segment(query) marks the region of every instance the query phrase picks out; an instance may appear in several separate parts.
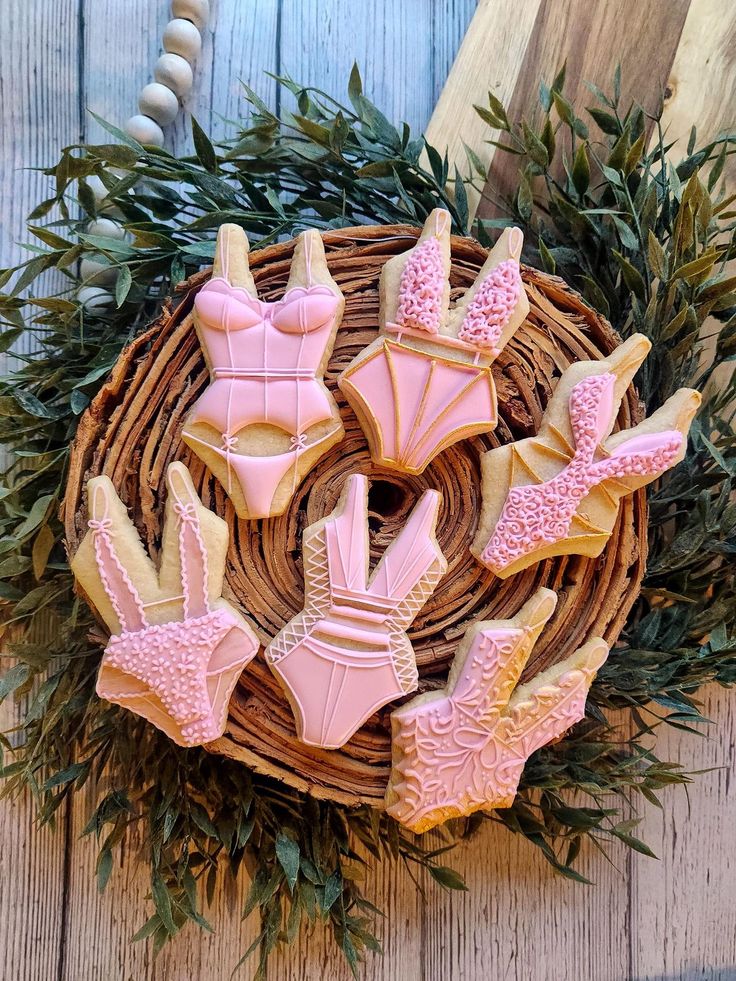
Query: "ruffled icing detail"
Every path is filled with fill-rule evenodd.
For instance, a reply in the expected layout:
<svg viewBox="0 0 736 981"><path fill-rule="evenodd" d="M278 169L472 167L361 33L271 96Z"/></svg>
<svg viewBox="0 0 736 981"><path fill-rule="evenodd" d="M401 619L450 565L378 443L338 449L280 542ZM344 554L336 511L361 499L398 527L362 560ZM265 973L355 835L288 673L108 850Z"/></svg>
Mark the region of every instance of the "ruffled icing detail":
<svg viewBox="0 0 736 981"><path fill-rule="evenodd" d="M435 336L439 331L441 319L442 299L445 286L445 273L443 265L441 248L438 239L432 237L417 246L410 254L404 266L401 277L399 291L399 302L396 315L396 321L399 326L424 331Z"/></svg>
<svg viewBox="0 0 736 981"><path fill-rule="evenodd" d="M511 259L507 259L499 264L482 282L468 305L466 314L458 333L460 339L481 349L490 351L496 356L499 352L498 345L502 334L510 319L519 301L523 287L518 261Z"/></svg>
<svg viewBox="0 0 736 981"><path fill-rule="evenodd" d="M104 698L138 713L171 736L180 745L193 746L219 738L224 729L229 698L241 669L257 654L258 642L228 606L210 607L208 557L197 508L198 501L188 481L183 482L184 498L180 497L173 481L178 463L169 467L168 482L176 519L182 595L170 595L144 603L115 545L116 524L109 512L109 502L104 485L94 487L93 516L89 521L99 579L120 624L120 632L111 637L102 660L97 682L97 693ZM184 618L159 624L148 621L147 608L181 600Z"/></svg>
<svg viewBox="0 0 736 981"><path fill-rule="evenodd" d="M514 487L510 490L498 522L482 555L482 561L493 569L503 569L537 549L556 543L568 537L572 520L581 502L594 487L606 480L637 476L652 476L663 472L673 465L682 446L683 434L674 430L630 439L605 458L594 460L603 435L602 429L610 416L605 404L611 397L615 376L609 373L584 378L572 389L569 406L571 426L575 439L575 453L569 464L553 478L545 482Z"/></svg>
<svg viewBox="0 0 736 981"><path fill-rule="evenodd" d="M219 608L200 617L147 626L141 631L127 632L111 637L105 652L105 667L116 669L137 679L156 695L170 716L180 727L185 744L192 746L213 740L221 734L220 720L215 718L207 684L207 673L214 651L231 630L240 630L240 626L229 611ZM118 701L118 693L99 691L103 697Z"/></svg>

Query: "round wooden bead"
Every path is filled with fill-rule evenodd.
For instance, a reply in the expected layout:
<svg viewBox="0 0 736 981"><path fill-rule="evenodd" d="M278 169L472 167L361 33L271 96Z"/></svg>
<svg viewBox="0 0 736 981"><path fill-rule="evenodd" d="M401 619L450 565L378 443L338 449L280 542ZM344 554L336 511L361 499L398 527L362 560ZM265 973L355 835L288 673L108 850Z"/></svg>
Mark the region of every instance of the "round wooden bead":
<svg viewBox="0 0 736 981"><path fill-rule="evenodd" d="M162 129L155 120L146 115L140 114L136 114L128 119L125 125L125 131L140 143L144 145L150 145L162 147L164 142L164 135Z"/></svg>
<svg viewBox="0 0 736 981"><path fill-rule="evenodd" d="M104 263L91 259L85 258L80 261L80 277L85 285L93 285L100 286L113 284L117 277L117 272L115 268Z"/></svg>
<svg viewBox="0 0 736 981"><path fill-rule="evenodd" d="M171 12L173 17L186 19L194 23L197 28L201 32L206 25L209 19L210 9L209 0L172 0L171 5Z"/></svg>
<svg viewBox="0 0 736 981"><path fill-rule="evenodd" d="M193 71L188 61L179 55L166 52L158 60L154 69L154 76L157 82L169 88L180 98L185 97L191 90L193 83Z"/></svg>
<svg viewBox="0 0 736 981"><path fill-rule="evenodd" d="M153 82L146 85L141 91L138 102L141 113L152 118L162 127L170 124L175 120L179 110L178 100L174 92L166 86L158 82Z"/></svg>
<svg viewBox="0 0 736 981"><path fill-rule="evenodd" d="M86 178L86 182L94 197L97 204L99 205L108 196L108 191L101 178L96 175L92 175Z"/></svg>
<svg viewBox="0 0 736 981"><path fill-rule="evenodd" d="M86 230L87 234L118 240L123 240L126 235L125 230L117 223L107 218L100 218L89 224Z"/></svg>
<svg viewBox="0 0 736 981"><path fill-rule="evenodd" d="M176 18L169 22L163 32L163 47L166 52L177 54L184 58L190 63L194 62L200 53L202 44L202 37L196 26L189 20L182 18Z"/></svg>
<svg viewBox="0 0 736 981"><path fill-rule="evenodd" d="M112 295L107 291L95 286L82 286L77 293L77 298L87 311L92 312L102 311L109 306L113 299Z"/></svg>
<svg viewBox="0 0 736 981"><path fill-rule="evenodd" d="M100 178L96 175L92 175L86 178L86 182L95 199L98 213L102 213L116 217L122 217L122 213L108 198L108 191Z"/></svg>

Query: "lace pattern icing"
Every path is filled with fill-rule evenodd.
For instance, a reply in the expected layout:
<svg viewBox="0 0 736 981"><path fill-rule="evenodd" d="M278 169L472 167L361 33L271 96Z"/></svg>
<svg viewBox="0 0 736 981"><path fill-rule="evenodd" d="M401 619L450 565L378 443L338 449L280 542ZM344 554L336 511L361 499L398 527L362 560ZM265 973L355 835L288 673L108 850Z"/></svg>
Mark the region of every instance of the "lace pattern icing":
<svg viewBox="0 0 736 981"><path fill-rule="evenodd" d="M441 325L441 311L442 299L445 286L443 261L439 241L433 236L417 246L408 257L401 276L399 291L399 300L396 316L397 325L411 329L420 330L433 335L438 333Z"/></svg>
<svg viewBox="0 0 736 981"><path fill-rule="evenodd" d="M105 652L106 669L114 668L135 678L149 691L156 695L173 720L180 726L186 745L196 745L216 739L222 732L227 703L221 704L217 718L211 704L207 683L208 669L213 653L231 630L238 629L238 623L227 610L220 609L184 621L150 625L136 632L127 632L111 637ZM125 697L105 687L104 683L97 688L100 696L112 701L125 701Z"/></svg>
<svg viewBox="0 0 736 981"><path fill-rule="evenodd" d="M507 807L512 803L525 762L533 751L560 735L583 716L587 692L597 669L608 654L603 642L575 667L566 670L563 664L553 682L543 682L519 695L511 694L531 648L526 630L489 625L474 637L453 690L440 692L433 699L421 696L392 713L394 761L387 797L389 814L419 834L453 817L462 817L482 808Z"/></svg>
<svg viewBox="0 0 736 981"><path fill-rule="evenodd" d="M582 501L594 487L606 481L633 476L652 476L662 473L672 465L682 448L683 435L677 430L630 438L605 457L595 458L611 417L615 374L605 373L583 379L572 390L569 403L570 420L575 442L575 452L568 465L553 478L545 482L511 487L501 514L481 557L491 569L503 570L520 558L547 544L557 543L568 536L572 521Z"/></svg>
<svg viewBox="0 0 736 981"><path fill-rule="evenodd" d="M501 351L503 334L510 325L520 325L528 308L517 258L523 236L518 229L502 237L480 274L466 308L461 301L453 310L449 309L450 214L437 208L427 219L419 242L403 256L391 258L382 275L382 338L354 358L337 382L362 422L374 462L413 474L421 473L436 455L459 440L492 430L497 422L497 399L490 365ZM397 287L395 277L396 263L402 263ZM391 301L397 297L395 314Z"/></svg>
<svg viewBox="0 0 736 981"><path fill-rule="evenodd" d="M466 313L458 333L459 338L467 343L487 351L496 358L500 353L499 342L504 329L508 324L520 298L523 287L518 261L510 258L500 263L483 281L468 305Z"/></svg>
<svg viewBox="0 0 736 981"><path fill-rule="evenodd" d="M97 482L92 493L94 515L89 522L98 577L122 630L111 636L103 657L97 683L98 695L146 717L182 745L193 746L218 738L224 729L230 694L244 665L254 657L259 643L225 602L213 608L209 594L208 558L197 509L198 505L187 472L180 463L169 467L168 482L177 528L177 544L180 566L181 595L160 597L146 605L135 583L135 570L128 571L114 540L120 529L119 520L112 515L106 485ZM147 608L181 602L183 617L162 623L150 623Z"/></svg>

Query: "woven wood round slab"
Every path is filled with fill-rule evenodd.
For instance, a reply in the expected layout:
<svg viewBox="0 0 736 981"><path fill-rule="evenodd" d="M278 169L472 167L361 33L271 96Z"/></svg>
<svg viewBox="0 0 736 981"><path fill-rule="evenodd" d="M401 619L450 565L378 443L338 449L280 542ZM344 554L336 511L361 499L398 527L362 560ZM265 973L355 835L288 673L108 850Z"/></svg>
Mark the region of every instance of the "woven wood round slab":
<svg viewBox="0 0 736 981"><path fill-rule="evenodd" d="M355 354L376 336L379 273L386 259L409 248L418 234L414 228L365 226L324 235L330 270L346 297L346 309L326 378L339 403L347 434L303 481L285 515L265 521L239 521L219 484L181 441L182 421L207 384L207 371L190 316L194 296L209 274L201 273L179 286L175 300L158 321L123 352L109 380L83 417L72 450L64 513L69 552L73 554L86 528L86 480L103 472L110 477L134 519L146 547L157 558L166 466L173 460L185 461L205 504L227 519L231 535L225 594L242 608L264 644L303 606L303 578L300 548L303 528L333 510L345 479L352 472L368 473L372 562L387 547L423 490L434 487L444 494L437 537L449 564L448 572L410 630L419 668L421 691L443 682L457 643L471 620L513 616L537 587L544 585L560 594L556 613L540 639L526 673L527 678L566 656L595 634L614 642L638 593L645 561L647 509L643 490L625 498L609 544L600 558L566 557L548 560L503 582L479 566L467 549L476 529L480 499L479 453L489 447L535 434L556 379L572 361L603 357L619 343L613 329L559 279L525 267L523 276L531 307L530 316L494 365L501 419L494 434L461 442L443 453L419 476L406 476L373 466L358 422L335 386L337 377ZM340 751L320 751L297 742L291 710L261 653L243 674L232 700L227 734L209 747L315 795L349 803L381 804L390 766L390 706L374 716ZM251 267L262 298L279 298L286 284L293 242L286 242L251 254ZM470 285L486 256L472 239L453 239L451 284L455 295ZM633 388L622 403L617 425L627 427L640 419L640 407Z"/></svg>

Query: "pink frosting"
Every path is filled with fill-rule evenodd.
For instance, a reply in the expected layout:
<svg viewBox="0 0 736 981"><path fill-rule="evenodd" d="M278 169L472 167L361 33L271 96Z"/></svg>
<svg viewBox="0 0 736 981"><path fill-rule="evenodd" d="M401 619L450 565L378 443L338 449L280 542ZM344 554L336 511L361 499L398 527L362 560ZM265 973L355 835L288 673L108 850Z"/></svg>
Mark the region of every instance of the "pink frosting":
<svg viewBox="0 0 736 981"><path fill-rule="evenodd" d="M525 643L525 629L493 626L476 634L452 691L433 697L421 696L393 712L394 765L390 786L395 798L387 809L393 817L419 833L452 817L464 816L480 808L509 807L514 797L523 768L530 754L561 734L583 717L587 692L601 659L600 653L591 657L584 667L562 671L556 682L539 687L521 700L509 700L524 659L519 660L520 646Z"/></svg>
<svg viewBox="0 0 736 981"><path fill-rule="evenodd" d="M399 290L399 302L396 315L396 321L399 326L425 331L430 334L438 334L441 322L442 300L445 284L445 275L440 244L437 238L431 237L417 246L410 252L402 272Z"/></svg>
<svg viewBox="0 0 736 981"><path fill-rule="evenodd" d="M113 668L133 677L158 698L166 710L179 727L186 745L196 745L216 739L221 733L222 718L217 718L208 691L207 674L216 650L231 630L240 630L240 626L229 611L220 608L201 617L149 626L139 631L112 636L105 652L105 665L108 681L97 693L111 701L125 702L109 683L109 670Z"/></svg>
<svg viewBox="0 0 736 981"><path fill-rule="evenodd" d="M437 492L427 491L415 506L397 539L390 545L373 574L369 576L367 522L367 479L361 475L351 476L339 508L327 521L306 529L303 546L306 587L305 607L266 648L266 659L287 690L295 710L298 737L307 744L334 749L344 744L368 717L391 700L417 688L417 671L413 651L405 630L433 590L444 570L444 560L432 534L440 500Z"/></svg>
<svg viewBox="0 0 736 981"><path fill-rule="evenodd" d="M575 443L575 453L568 465L553 478L543 483L519 486L511 488L493 533L482 554L482 561L492 569L501 570L545 545L557 543L568 536L572 520L582 501L594 487L607 480L660 474L673 465L682 447L683 435L676 430L633 437L602 458L596 459L596 454L607 431L613 412L614 374L606 373L587 377L573 387L568 408Z"/></svg>
<svg viewBox="0 0 736 981"><path fill-rule="evenodd" d="M504 329L509 322L523 290L519 264L515 259L510 258L500 263L483 281L468 305L466 314L458 333L460 339L484 350L488 350L496 356L499 354L498 344Z"/></svg>
<svg viewBox="0 0 736 981"><path fill-rule="evenodd" d="M332 336L342 297L329 285L311 283L311 261L308 242L305 255L308 286L292 286L280 301L265 302L229 282L225 230L218 239L223 276L210 279L195 297L199 333L211 370L211 381L186 420L183 438L197 454L215 452L227 465L226 491L232 495L233 481L239 484L249 518L270 517L275 493L288 473L292 473L292 492L296 489L298 457L308 448L313 452L320 441L330 446L335 430L309 443L307 433L313 426L333 420L336 406L317 374ZM239 434L247 427L263 423L278 428L291 437L291 449L273 456L246 455L238 452ZM193 423L206 423L221 434L221 447L190 432Z"/></svg>
<svg viewBox="0 0 736 981"><path fill-rule="evenodd" d="M141 597L116 548L114 524L110 516L105 487L97 485L94 495L103 495L104 501L95 500L95 513L103 516L89 519L99 577L123 630L109 639L96 684L99 696L145 716L183 746L197 745L218 738L224 730L229 697L242 668L255 656L259 644L228 607L212 608L209 597L207 557L195 501L178 497L170 474L169 489L176 499L173 510L176 514L182 595L156 601L154 605L181 599L184 618L151 625Z"/></svg>
<svg viewBox="0 0 736 981"><path fill-rule="evenodd" d="M439 226L450 219L446 213L438 215L436 235L426 239L408 253L400 280L395 321L384 324L384 333L396 335L396 340L384 338L381 348L357 356L340 377L339 385L358 412L375 462L419 474L440 451L467 437L492 430L497 422L496 394L489 362L498 355L501 336L520 300L523 289L517 260L505 259L483 279L467 308L457 336L440 333L444 314L443 297L447 284ZM431 351L421 339L431 340Z"/></svg>
<svg viewBox="0 0 736 981"><path fill-rule="evenodd" d="M341 388L365 407L366 433L375 460L397 466L410 472L421 472L438 452L460 439L492 429L497 420L495 391L489 367L446 359L385 339L382 347L372 357L366 358L347 370L341 381Z"/></svg>

